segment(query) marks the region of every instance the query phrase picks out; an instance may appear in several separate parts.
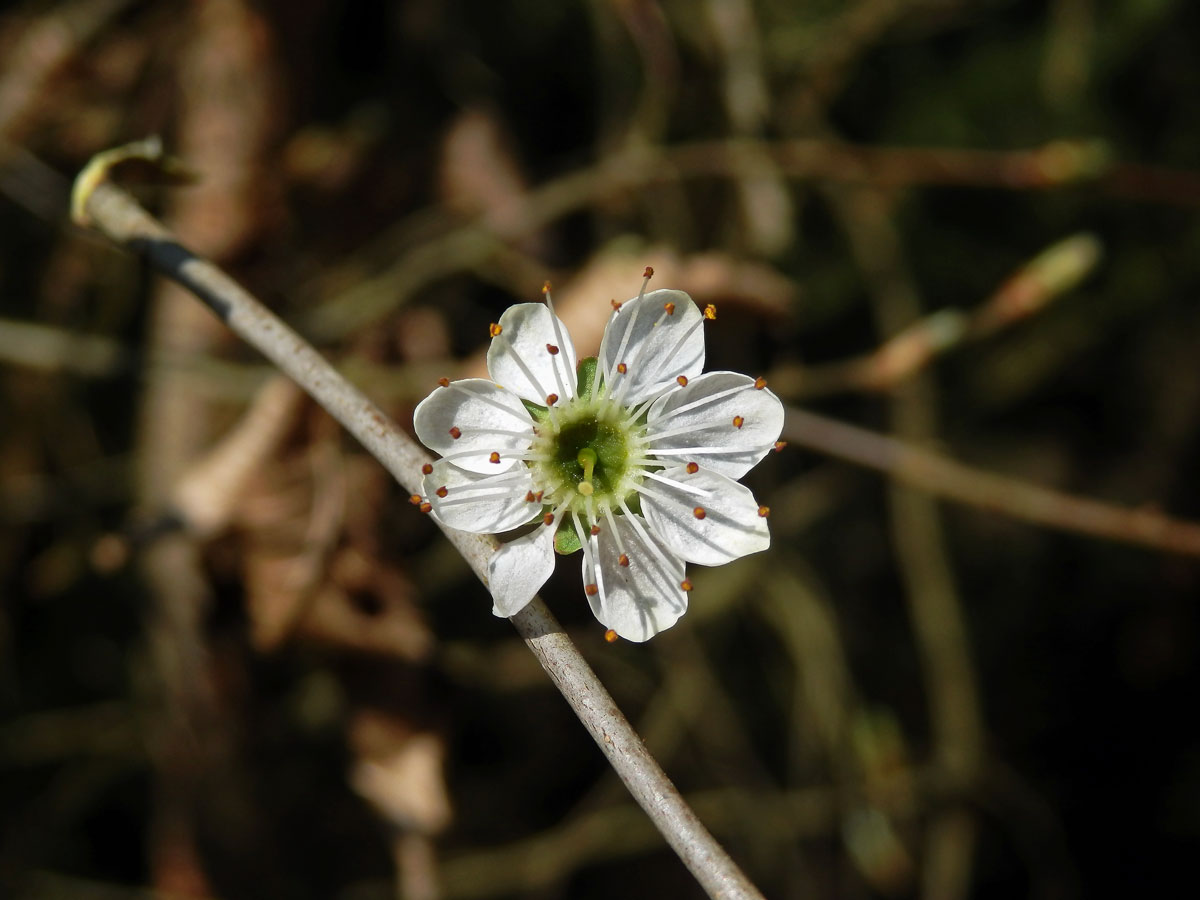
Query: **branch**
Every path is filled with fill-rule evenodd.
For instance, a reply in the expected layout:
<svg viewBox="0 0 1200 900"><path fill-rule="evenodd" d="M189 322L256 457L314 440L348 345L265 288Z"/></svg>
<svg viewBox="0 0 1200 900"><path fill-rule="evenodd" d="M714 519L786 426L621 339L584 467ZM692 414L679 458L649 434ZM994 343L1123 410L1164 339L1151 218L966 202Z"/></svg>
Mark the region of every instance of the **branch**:
<svg viewBox="0 0 1200 900"><path fill-rule="evenodd" d="M1055 529L1187 556L1200 557L1200 524L1173 518L1145 508L1132 509L1048 489L1017 479L984 471L886 436L789 406L783 436L792 443L881 472L896 480L945 499L990 510Z"/></svg>
<svg viewBox="0 0 1200 900"><path fill-rule="evenodd" d="M358 439L410 493L420 493L421 465L431 459L413 440L296 333L220 269L182 246L171 232L139 206L129 194L102 179L94 179L77 195L83 220L117 243L146 257L153 266L195 294L227 326L277 365ZM761 895L706 829L647 750L585 660L541 600L537 597L511 621L598 745L625 785L710 897L761 900ZM496 547L493 538L442 528L486 586L488 561Z"/></svg>

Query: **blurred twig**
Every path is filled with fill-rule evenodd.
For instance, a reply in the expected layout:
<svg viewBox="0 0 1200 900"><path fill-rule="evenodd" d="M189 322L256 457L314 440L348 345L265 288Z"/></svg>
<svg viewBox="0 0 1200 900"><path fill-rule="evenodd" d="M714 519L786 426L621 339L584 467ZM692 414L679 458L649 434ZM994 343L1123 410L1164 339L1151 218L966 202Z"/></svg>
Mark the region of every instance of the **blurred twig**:
<svg viewBox="0 0 1200 900"><path fill-rule="evenodd" d="M636 147L614 154L597 165L556 179L529 192L502 239L485 221L477 221L425 241L401 254L392 266L311 311L301 323L302 329L321 341L334 341L349 335L406 303L417 291L440 278L478 265L513 241L533 233L561 217L603 198L665 180L708 177L739 178L768 158L787 176L886 187L946 186L1027 191L1060 189L1085 184L1092 190L1141 201L1193 207L1200 206L1200 172L1152 167L1112 161L1105 145L1094 141L1057 141L1029 150L1001 151L942 148L868 147L823 138L785 141L717 140L658 148Z"/></svg>
<svg viewBox="0 0 1200 900"><path fill-rule="evenodd" d="M975 468L905 442L794 407L788 407L783 436L791 443L883 472L895 480L943 498L1066 532L1188 556L1200 557L1200 524L1173 518L1148 508L1128 508L1041 487L1023 480Z"/></svg>
<svg viewBox="0 0 1200 900"><path fill-rule="evenodd" d="M84 206L93 225L118 244L145 255L153 265L191 291L234 332L254 346L303 387L367 448L409 492L418 492L421 478L420 467L430 457L293 331L218 268L193 254L121 189L103 182L88 197ZM539 598L510 619L636 799L705 890L714 898L755 898L762 897L697 818L650 754L578 651ZM493 538L443 529L486 585L488 561L495 547Z"/></svg>
<svg viewBox="0 0 1200 900"><path fill-rule="evenodd" d="M1101 251L1099 241L1090 234L1077 234L1050 246L1010 276L983 305L970 314L956 309L941 310L909 324L870 353L847 360L809 367L788 363L770 372L771 387L781 396L798 399L846 391L888 391L919 372L938 357L977 340L981 340L1041 311L1053 300L1074 288L1097 264Z"/></svg>

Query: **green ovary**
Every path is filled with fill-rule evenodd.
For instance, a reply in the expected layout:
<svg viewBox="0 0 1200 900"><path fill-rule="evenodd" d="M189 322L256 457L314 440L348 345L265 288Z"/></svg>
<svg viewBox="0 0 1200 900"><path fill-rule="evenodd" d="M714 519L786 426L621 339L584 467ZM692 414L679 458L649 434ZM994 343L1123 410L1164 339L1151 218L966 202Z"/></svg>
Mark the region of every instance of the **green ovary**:
<svg viewBox="0 0 1200 900"><path fill-rule="evenodd" d="M628 469L629 452L625 430L619 426L590 417L586 417L564 425L556 436L549 465L557 481L565 486L570 484L582 496L594 496L598 499L609 497L618 489Z"/></svg>

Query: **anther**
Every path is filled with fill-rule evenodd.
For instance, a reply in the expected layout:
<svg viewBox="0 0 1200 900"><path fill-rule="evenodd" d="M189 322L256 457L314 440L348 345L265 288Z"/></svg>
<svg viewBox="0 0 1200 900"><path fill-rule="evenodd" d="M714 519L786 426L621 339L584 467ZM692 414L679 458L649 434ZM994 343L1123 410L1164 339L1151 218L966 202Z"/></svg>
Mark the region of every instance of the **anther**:
<svg viewBox="0 0 1200 900"><path fill-rule="evenodd" d="M543 295L549 294L551 290L551 282L547 280L543 283L542 291Z"/></svg>
<svg viewBox="0 0 1200 900"><path fill-rule="evenodd" d="M546 513L543 517L543 521L544 525L548 526L554 523L554 513Z"/></svg>
<svg viewBox="0 0 1200 900"><path fill-rule="evenodd" d="M680 584L681 589L686 592L690 592L693 588L693 585L691 581L685 578Z"/></svg>
<svg viewBox="0 0 1200 900"><path fill-rule="evenodd" d="M538 491L535 496L535 500L540 503L543 498L544 491Z"/></svg>
<svg viewBox="0 0 1200 900"><path fill-rule="evenodd" d="M622 552L619 557L618 562L620 566L625 567L629 567L630 563L628 556Z"/></svg>
<svg viewBox="0 0 1200 900"><path fill-rule="evenodd" d="M778 453L787 446L787 441L781 441L783 440L775 442L774 451Z"/></svg>
<svg viewBox="0 0 1200 900"><path fill-rule="evenodd" d="M618 635L616 631L611 629L607 629L605 633L604 638L606 642L611 643L615 643L618 639Z"/></svg>
<svg viewBox="0 0 1200 900"><path fill-rule="evenodd" d="M654 269L650 266L646 266L643 275L644 278L648 279L652 277L654 273Z"/></svg>
<svg viewBox="0 0 1200 900"><path fill-rule="evenodd" d="M552 393L546 396L546 402L547 406L553 406L559 399L559 395Z"/></svg>
<svg viewBox="0 0 1200 900"><path fill-rule="evenodd" d="M431 513L432 509L432 505L427 502L422 502L419 507L419 511L425 514Z"/></svg>
<svg viewBox="0 0 1200 900"><path fill-rule="evenodd" d="M770 508L767 506L760 506L758 509L758 515L763 518L767 518L770 513Z"/></svg>
<svg viewBox="0 0 1200 900"><path fill-rule="evenodd" d="M449 379L445 377L438 378L438 385L442 387L448 387L450 383Z"/></svg>
<svg viewBox="0 0 1200 900"><path fill-rule="evenodd" d="M611 299L610 302L614 311L619 311L622 306L623 306L623 302L620 302L615 299Z"/></svg>
<svg viewBox="0 0 1200 900"><path fill-rule="evenodd" d="M688 474L696 474L699 470L699 464L693 461L686 464L686 470Z"/></svg>
<svg viewBox="0 0 1200 900"><path fill-rule="evenodd" d="M422 466L422 473L426 475L431 474L433 470L432 464L427 463Z"/></svg>
<svg viewBox="0 0 1200 900"><path fill-rule="evenodd" d="M717 311L715 305L710 303L706 305L703 311L703 315L706 320L715 320L717 317Z"/></svg>
<svg viewBox="0 0 1200 900"><path fill-rule="evenodd" d="M627 372L627 368L626 363L622 362L617 365L617 370L620 374L624 374Z"/></svg>
<svg viewBox="0 0 1200 900"><path fill-rule="evenodd" d="M456 426L452 426L448 432L452 438L456 440L460 438L462 434L461 430Z"/></svg>
<svg viewBox="0 0 1200 900"><path fill-rule="evenodd" d="M497 323L491 323L489 326L489 333L490 337L494 338L500 335L503 330L502 326Z"/></svg>
<svg viewBox="0 0 1200 900"><path fill-rule="evenodd" d="M590 529L590 533L592 536L596 536L600 534L601 530L597 524L593 524Z"/></svg>
<svg viewBox="0 0 1200 900"><path fill-rule="evenodd" d="M445 498L448 493L448 488L445 486L441 486L435 491L436 495L440 498Z"/></svg>
<svg viewBox="0 0 1200 900"><path fill-rule="evenodd" d="M696 519L701 520L706 519L706 512L704 508L698 506L693 509L693 514Z"/></svg>
<svg viewBox="0 0 1200 900"><path fill-rule="evenodd" d="M500 454L494 450L489 456L489 462L493 464L499 464L501 460Z"/></svg>
<svg viewBox="0 0 1200 900"><path fill-rule="evenodd" d="M760 376L755 379L754 385L755 389L760 390L764 389L767 385L767 381L764 377Z"/></svg>
<svg viewBox="0 0 1200 900"><path fill-rule="evenodd" d="M664 309L669 316L674 314L675 308L675 303L669 302L664 305Z"/></svg>
<svg viewBox="0 0 1200 900"><path fill-rule="evenodd" d="M678 384L682 387L686 387L688 383L688 378L683 375L679 375L676 380Z"/></svg>
<svg viewBox="0 0 1200 900"><path fill-rule="evenodd" d="M559 352L559 347L552 344L547 343L546 346L547 351L552 355L557 355Z"/></svg>
<svg viewBox="0 0 1200 900"><path fill-rule="evenodd" d="M732 423L734 427L740 429L743 425L745 420L741 415L733 417Z"/></svg>
<svg viewBox="0 0 1200 900"><path fill-rule="evenodd" d="M524 498L526 503L532 503L536 501L536 497L532 491L528 491Z"/></svg>
<svg viewBox="0 0 1200 900"><path fill-rule="evenodd" d="M595 583L585 585L585 593L589 596L595 596L598 592L598 587Z"/></svg>
<svg viewBox="0 0 1200 900"><path fill-rule="evenodd" d="M414 494L410 496L409 501L413 506L419 506L422 502L422 498L419 494Z"/></svg>

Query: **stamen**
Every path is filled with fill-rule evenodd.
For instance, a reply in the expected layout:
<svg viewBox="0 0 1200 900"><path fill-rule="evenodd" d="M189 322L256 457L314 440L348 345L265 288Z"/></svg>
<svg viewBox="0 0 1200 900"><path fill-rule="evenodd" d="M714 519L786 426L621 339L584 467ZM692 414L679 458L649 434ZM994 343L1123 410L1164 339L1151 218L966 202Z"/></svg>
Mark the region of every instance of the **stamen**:
<svg viewBox="0 0 1200 900"><path fill-rule="evenodd" d="M767 385L767 381L764 377L760 376L755 379L754 386L755 390L760 390L764 389Z"/></svg>
<svg viewBox="0 0 1200 900"><path fill-rule="evenodd" d="M547 406L552 406L559 401L559 394L550 393L552 394L547 395L546 400Z"/></svg>
<svg viewBox="0 0 1200 900"><path fill-rule="evenodd" d="M664 305L665 312L669 316L673 316L676 308L675 304L673 302L669 302Z"/></svg>
<svg viewBox="0 0 1200 900"><path fill-rule="evenodd" d="M543 524L547 526L552 525L555 519L555 515L551 512L552 513L546 513L543 517Z"/></svg>
<svg viewBox="0 0 1200 900"><path fill-rule="evenodd" d="M616 631L611 629L607 629L605 633L604 638L606 642L611 643L615 643L618 639L618 635Z"/></svg>
<svg viewBox="0 0 1200 900"><path fill-rule="evenodd" d="M418 508L421 513L425 514L429 514L432 510L432 505L428 502L422 502Z"/></svg>
<svg viewBox="0 0 1200 900"><path fill-rule="evenodd" d="M559 347L555 345L547 343L546 346L547 351L552 355L557 355L560 351Z"/></svg>
<svg viewBox="0 0 1200 900"><path fill-rule="evenodd" d="M422 497L418 494L414 494L410 496L409 501L412 505L416 506L420 505L422 501Z"/></svg>
<svg viewBox="0 0 1200 900"><path fill-rule="evenodd" d="M489 326L489 334L491 338L499 337L503 330L502 326L497 323L491 323Z"/></svg>
<svg viewBox="0 0 1200 900"><path fill-rule="evenodd" d="M432 473L433 467L431 463L427 463L423 465L421 470L423 474L427 475Z"/></svg>
<svg viewBox="0 0 1200 900"><path fill-rule="evenodd" d="M693 461L686 464L686 470L688 474L696 474L699 470L699 464Z"/></svg>
<svg viewBox="0 0 1200 900"><path fill-rule="evenodd" d="M535 502L536 498L533 492L531 490L526 492L525 498L525 502L530 503Z"/></svg>
<svg viewBox="0 0 1200 900"><path fill-rule="evenodd" d="M443 485L435 491L436 495L440 498L445 498L448 493L448 488Z"/></svg>
<svg viewBox="0 0 1200 900"><path fill-rule="evenodd" d="M738 415L733 418L732 423L735 428L741 429L743 425L745 420L742 416Z"/></svg>
<svg viewBox="0 0 1200 900"><path fill-rule="evenodd" d="M666 557L656 541L648 534L645 528L633 514L623 499L618 502L627 520L633 527L645 545L649 547L656 560L662 568L663 573L670 571L672 564Z"/></svg>
<svg viewBox="0 0 1200 900"><path fill-rule="evenodd" d="M763 518L767 518L770 513L770 508L767 506L760 506L758 509L758 515Z"/></svg>
<svg viewBox="0 0 1200 900"><path fill-rule="evenodd" d="M672 410L656 419L655 425L661 424L677 416L703 406L723 399L746 389L744 384L739 386L706 396L690 402Z"/></svg>
<svg viewBox="0 0 1200 900"><path fill-rule="evenodd" d="M539 394L545 393L545 388L529 368L516 349L510 342L509 348L511 351L510 358L515 362L522 373ZM557 376L557 369L555 373Z"/></svg>
<svg viewBox="0 0 1200 900"><path fill-rule="evenodd" d="M448 432L452 438L456 440L460 438L462 434L461 430L456 426L452 426Z"/></svg>
<svg viewBox="0 0 1200 900"><path fill-rule="evenodd" d="M694 517L698 520L702 520L706 518L706 512L704 508L698 506L693 509L693 513Z"/></svg>
<svg viewBox="0 0 1200 900"><path fill-rule="evenodd" d="M598 525L592 523L590 530L590 534L593 536L597 536L602 532Z"/></svg>
<svg viewBox="0 0 1200 900"><path fill-rule="evenodd" d="M438 385L442 387L448 387L451 383L449 379L445 377L438 378Z"/></svg>
<svg viewBox="0 0 1200 900"><path fill-rule="evenodd" d="M781 452L787 445L787 441L780 440L780 441L775 442L774 449L775 453Z"/></svg>
<svg viewBox="0 0 1200 900"><path fill-rule="evenodd" d="M626 363L622 362L617 365L617 370L620 374L624 374L627 372L627 368Z"/></svg>
<svg viewBox="0 0 1200 900"><path fill-rule="evenodd" d="M623 553L621 553L618 559L619 565L623 567L629 567L630 563L629 559L627 555Z"/></svg>
<svg viewBox="0 0 1200 900"><path fill-rule="evenodd" d="M558 348L564 345L562 326L556 314L550 290L550 282L546 281L543 288L543 292L550 315L557 345L546 345L552 357L552 368L560 394L570 397L574 396L574 389L568 390L567 383L559 370ZM565 360L561 360L562 366L566 368ZM570 376L571 372L565 372L566 376Z"/></svg>
<svg viewBox="0 0 1200 900"><path fill-rule="evenodd" d="M703 315L705 320L715 320L717 317L717 311L714 304L708 303L703 310Z"/></svg>
<svg viewBox="0 0 1200 900"><path fill-rule="evenodd" d="M686 592L690 592L694 587L691 581L685 578L680 584L681 589Z"/></svg>
<svg viewBox="0 0 1200 900"><path fill-rule="evenodd" d="M622 305L623 307L623 302L619 302L614 298L609 301L614 311L619 311Z"/></svg>
<svg viewBox="0 0 1200 900"><path fill-rule="evenodd" d="M526 424L529 424L529 415L523 408L519 411L501 403L486 393L471 390L461 382L454 382L449 385L459 392L471 398L476 401L485 403Z"/></svg>
<svg viewBox="0 0 1200 900"><path fill-rule="evenodd" d="M685 375L681 375L676 378L677 383L682 387L686 387L688 383L688 379Z"/></svg>
<svg viewBox="0 0 1200 900"><path fill-rule="evenodd" d="M499 452L493 451L489 456L489 462L493 464L500 464L501 458Z"/></svg>
<svg viewBox="0 0 1200 900"><path fill-rule="evenodd" d="M642 473L646 477L692 495L700 497L712 497L712 492L690 484L679 482L664 476L658 472L646 471ZM647 495L661 499L657 492L645 490L645 485L635 485L635 490L646 493Z"/></svg>
<svg viewBox="0 0 1200 900"><path fill-rule="evenodd" d="M605 506L603 511L610 528L610 531L616 541L618 552L625 558L625 550L621 536L620 531L617 527L613 514L609 506Z"/></svg>
<svg viewBox="0 0 1200 900"><path fill-rule="evenodd" d="M573 512L572 519L574 527L584 553L585 571L590 574L593 582L585 584L585 593L589 596L593 596L599 592L602 577L598 567L596 566L591 544L591 540L585 537L584 530L578 514Z"/></svg>

